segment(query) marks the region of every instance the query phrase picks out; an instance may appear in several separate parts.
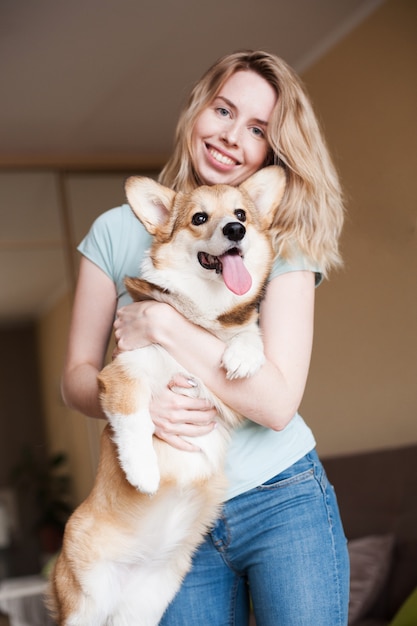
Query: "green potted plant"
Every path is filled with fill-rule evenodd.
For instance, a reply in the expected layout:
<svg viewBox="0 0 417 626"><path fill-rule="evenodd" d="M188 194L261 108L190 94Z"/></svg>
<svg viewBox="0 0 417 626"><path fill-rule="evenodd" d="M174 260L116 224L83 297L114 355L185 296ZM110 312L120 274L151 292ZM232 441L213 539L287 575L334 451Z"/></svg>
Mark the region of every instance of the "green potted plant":
<svg viewBox="0 0 417 626"><path fill-rule="evenodd" d="M55 453L46 460L39 460L31 448L27 447L22 450L20 459L11 472L11 481L21 498L29 502L35 517L35 528L40 541L41 552L45 554L53 554L61 547L64 527L73 509L71 505L71 480L66 468L67 462L67 456L62 452Z"/></svg>

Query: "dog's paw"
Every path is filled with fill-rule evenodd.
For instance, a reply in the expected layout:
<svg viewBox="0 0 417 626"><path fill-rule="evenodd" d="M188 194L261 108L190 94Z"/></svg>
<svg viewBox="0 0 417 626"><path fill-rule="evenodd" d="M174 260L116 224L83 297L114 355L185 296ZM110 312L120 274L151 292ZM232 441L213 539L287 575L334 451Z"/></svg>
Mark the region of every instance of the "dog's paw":
<svg viewBox="0 0 417 626"><path fill-rule="evenodd" d="M142 493L152 495L157 492L159 487L160 475L157 456L153 446L152 439L148 440L143 440L135 446L129 451L126 446L119 451L120 464L130 484Z"/></svg>
<svg viewBox="0 0 417 626"><path fill-rule="evenodd" d="M250 344L244 344L240 342L232 342L226 349L223 354L222 361L222 365L226 371L226 375L228 379L232 379L249 377L255 374L265 362L265 357L263 351Z"/></svg>
<svg viewBox="0 0 417 626"><path fill-rule="evenodd" d="M151 442L147 447L143 446L135 450L135 454L124 455L123 452L119 454L120 463L123 470L129 483L139 491L144 494L153 495L158 491L160 480L160 474L157 457Z"/></svg>
<svg viewBox="0 0 417 626"><path fill-rule="evenodd" d="M158 467L153 466L147 468L146 472L139 472L141 473L127 471L126 475L128 482L140 492L144 494L150 495L154 495L158 491L160 482L160 473Z"/></svg>
<svg viewBox="0 0 417 626"><path fill-rule="evenodd" d="M113 429L113 439L117 446L119 463L129 483L139 491L148 494L153 494L159 489L160 475L157 456L153 446L153 437L154 425L147 412L130 415L114 416L110 418Z"/></svg>

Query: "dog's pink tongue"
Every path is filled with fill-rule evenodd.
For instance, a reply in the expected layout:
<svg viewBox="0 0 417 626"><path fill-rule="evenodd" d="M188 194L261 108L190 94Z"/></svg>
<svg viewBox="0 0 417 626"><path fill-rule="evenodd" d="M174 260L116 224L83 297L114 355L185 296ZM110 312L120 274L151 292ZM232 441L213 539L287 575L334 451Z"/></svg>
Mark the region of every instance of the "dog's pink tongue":
<svg viewBox="0 0 417 626"><path fill-rule="evenodd" d="M230 291L238 295L242 295L249 291L252 284L252 279L243 262L242 258L238 255L225 254L221 256L223 280Z"/></svg>

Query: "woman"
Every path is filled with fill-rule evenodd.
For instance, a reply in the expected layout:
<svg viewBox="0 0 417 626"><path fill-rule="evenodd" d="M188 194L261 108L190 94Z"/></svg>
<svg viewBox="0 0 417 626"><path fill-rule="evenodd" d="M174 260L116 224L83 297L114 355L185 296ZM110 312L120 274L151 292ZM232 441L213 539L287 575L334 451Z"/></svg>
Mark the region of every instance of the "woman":
<svg viewBox="0 0 417 626"><path fill-rule="evenodd" d="M315 286L339 260L338 240L343 220L342 198L338 180L311 106L296 74L280 59L263 51L231 53L214 64L196 85L178 123L174 153L160 175L160 182L177 190L218 183L238 185L258 169L275 162L286 169L287 188L273 225L276 259L260 311L260 323L264 339L266 362L257 375L245 380L228 381L219 365L224 346L220 340L185 319L167 304L152 302L130 303L123 286L123 276L137 274L142 255L150 241L126 205L100 216L80 246L82 257L63 379L63 394L67 404L89 416L103 417L98 398L97 373L102 367L113 324L118 350L128 350L159 342L187 370L199 377L225 402L248 418L232 439L227 462L229 492L221 516L194 557L192 569L161 622L163 626L248 624L249 588L258 626L341 626L347 623L349 571L346 543L334 494L316 454L313 434L297 412L305 388L312 347ZM176 378L152 407L156 436L181 449L199 453L188 438L209 432L216 424L216 413L203 401L185 396L193 381Z"/></svg>

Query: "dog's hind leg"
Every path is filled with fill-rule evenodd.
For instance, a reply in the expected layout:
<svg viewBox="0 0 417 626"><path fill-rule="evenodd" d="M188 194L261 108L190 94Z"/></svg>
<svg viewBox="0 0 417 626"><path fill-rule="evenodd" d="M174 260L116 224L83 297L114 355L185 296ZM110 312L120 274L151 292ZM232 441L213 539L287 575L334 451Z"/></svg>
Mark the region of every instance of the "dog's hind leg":
<svg viewBox="0 0 417 626"><path fill-rule="evenodd" d="M179 590L185 571L180 572L177 564L167 563L157 567L144 567L139 576L133 575L128 587L124 589L123 599L109 621L110 626L130 626L134 624L139 626L157 626L169 604Z"/></svg>

